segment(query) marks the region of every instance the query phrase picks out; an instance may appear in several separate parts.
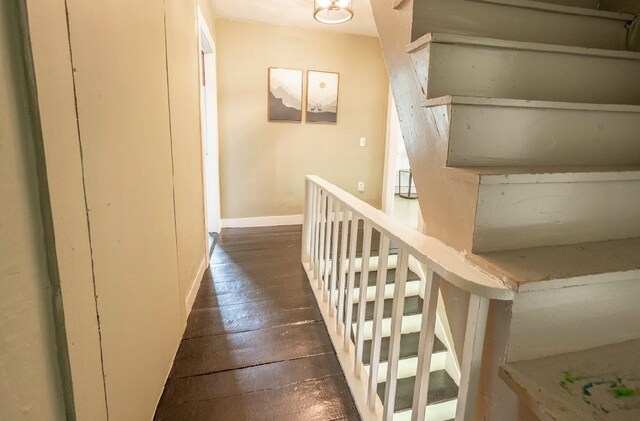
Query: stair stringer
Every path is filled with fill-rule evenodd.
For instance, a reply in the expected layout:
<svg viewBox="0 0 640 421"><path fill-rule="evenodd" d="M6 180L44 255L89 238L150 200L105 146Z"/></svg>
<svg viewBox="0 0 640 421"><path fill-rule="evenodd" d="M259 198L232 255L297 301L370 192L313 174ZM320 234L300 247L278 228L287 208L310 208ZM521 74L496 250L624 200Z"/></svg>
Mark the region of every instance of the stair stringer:
<svg viewBox="0 0 640 421"><path fill-rule="evenodd" d="M417 77L407 49L411 39L414 0L406 0L397 8L389 0L370 0L376 23L402 133L418 193L425 233L437 238L463 253L471 251L471 237L467 234L473 231L476 209L478 186L445 176L440 172L446 165L448 138L448 117L451 111L448 106L423 109L421 105L425 96ZM536 420L535 416L521 403L516 396L498 377L498 367L505 362L511 314L509 302L494 302L490 306L480 388L476 405L476 417L488 420L517 419L523 421ZM446 282L441 285L443 302L450 328L454 352L459 360L462 355L462 346L469 295Z"/></svg>

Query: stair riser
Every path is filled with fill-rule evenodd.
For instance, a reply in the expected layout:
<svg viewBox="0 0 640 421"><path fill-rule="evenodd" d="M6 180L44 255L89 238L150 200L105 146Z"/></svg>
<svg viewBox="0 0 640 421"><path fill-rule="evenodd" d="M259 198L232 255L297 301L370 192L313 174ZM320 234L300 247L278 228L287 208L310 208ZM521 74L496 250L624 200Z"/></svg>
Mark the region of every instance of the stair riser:
<svg viewBox="0 0 640 421"><path fill-rule="evenodd" d="M447 421L455 418L457 402L457 399L432 405L429 405L425 415L425 421ZM412 410L395 413L393 417L393 421L411 421Z"/></svg>
<svg viewBox="0 0 640 421"><path fill-rule="evenodd" d="M640 143L637 138L640 131L640 113L550 109L452 104L447 165L452 166L520 166L572 165L636 165L640 160Z"/></svg>
<svg viewBox="0 0 640 421"><path fill-rule="evenodd" d="M448 95L590 103L629 104L640 104L640 60L517 49L488 47L483 45L467 45L430 42L411 54L412 63L427 98L435 98Z"/></svg>
<svg viewBox="0 0 640 421"><path fill-rule="evenodd" d="M419 295L420 291L420 280L413 281L408 281L406 284L405 297L410 297ZM386 284L385 286L384 299L392 299L394 294L395 284ZM370 302L375 300L376 290L376 286L368 286L366 294L366 301ZM355 304L359 303L360 288L355 288L353 294L353 303Z"/></svg>
<svg viewBox="0 0 640 421"><path fill-rule="evenodd" d="M418 360L417 356L412 358L400 359L398 365L398 370L397 379L413 377L416 376ZM446 361L446 352L439 352L432 355L430 371L431 372L445 369ZM386 381L388 366L388 362L381 362L379 365L377 382L382 383ZM364 367L369 373L370 366L368 365Z"/></svg>
<svg viewBox="0 0 640 421"><path fill-rule="evenodd" d="M473 252L483 252L541 246L550 246L636 237L640 236L640 182L636 180L622 181L580 182L553 182L549 183L480 185L473 245Z"/></svg>
<svg viewBox="0 0 640 421"><path fill-rule="evenodd" d="M463 0L425 0L414 2L413 40L429 32L440 32L483 37L597 48L610 49L624 49L626 33L624 21L594 17L564 14L553 11L543 11L503 5Z"/></svg>
<svg viewBox="0 0 640 421"><path fill-rule="evenodd" d="M422 317L421 313L416 315L404 316L401 330L401 334L408 334L418 332L420 331ZM365 321L363 329L364 340L372 340L373 324L373 320ZM382 319L382 332L381 337L389 337L391 328L391 319ZM352 326L354 332L357 332L357 325L355 322Z"/></svg>

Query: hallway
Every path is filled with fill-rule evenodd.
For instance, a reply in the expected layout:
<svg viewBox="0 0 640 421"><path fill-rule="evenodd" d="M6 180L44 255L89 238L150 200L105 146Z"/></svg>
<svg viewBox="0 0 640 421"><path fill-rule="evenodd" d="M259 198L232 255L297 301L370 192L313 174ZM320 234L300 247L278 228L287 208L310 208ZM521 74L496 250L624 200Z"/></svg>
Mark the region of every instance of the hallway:
<svg viewBox="0 0 640 421"><path fill-rule="evenodd" d="M319 420L355 420L359 417L333 349L304 271L300 262L301 226L224 229L212 254L211 266L202 282L171 372L155 416L156 420Z"/></svg>

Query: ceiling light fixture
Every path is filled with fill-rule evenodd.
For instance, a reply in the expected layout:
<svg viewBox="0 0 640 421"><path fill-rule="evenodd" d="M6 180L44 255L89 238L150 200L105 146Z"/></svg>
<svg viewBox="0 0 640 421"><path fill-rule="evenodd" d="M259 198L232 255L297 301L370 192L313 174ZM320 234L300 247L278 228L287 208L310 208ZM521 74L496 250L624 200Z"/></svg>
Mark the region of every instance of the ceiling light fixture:
<svg viewBox="0 0 640 421"><path fill-rule="evenodd" d="M330 24L339 24L344 23L352 19L354 15L352 7L352 0L314 0L314 18L321 23Z"/></svg>

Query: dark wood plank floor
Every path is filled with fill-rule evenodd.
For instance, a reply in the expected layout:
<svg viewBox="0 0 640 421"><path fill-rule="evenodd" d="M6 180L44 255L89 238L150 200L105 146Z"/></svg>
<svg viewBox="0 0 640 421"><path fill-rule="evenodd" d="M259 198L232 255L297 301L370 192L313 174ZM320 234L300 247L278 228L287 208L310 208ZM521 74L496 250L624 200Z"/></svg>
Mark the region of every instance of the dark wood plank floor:
<svg viewBox="0 0 640 421"><path fill-rule="evenodd" d="M223 230L213 253L210 270L206 273L199 291L171 372L155 416L155 420L306 420L358 420L359 416L338 362L304 271L300 263L301 226L282 227Z"/></svg>

